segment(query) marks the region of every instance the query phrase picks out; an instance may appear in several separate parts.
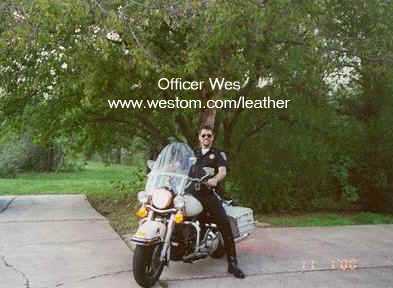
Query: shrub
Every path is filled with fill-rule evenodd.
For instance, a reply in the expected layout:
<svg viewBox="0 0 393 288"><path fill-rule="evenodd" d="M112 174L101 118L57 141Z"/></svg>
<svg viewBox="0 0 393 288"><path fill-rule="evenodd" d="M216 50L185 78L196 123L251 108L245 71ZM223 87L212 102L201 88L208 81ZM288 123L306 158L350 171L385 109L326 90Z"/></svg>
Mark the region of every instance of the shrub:
<svg viewBox="0 0 393 288"><path fill-rule="evenodd" d="M25 156L24 146L20 142L16 141L11 141L0 145L0 178L4 178L15 177L20 168L26 160L26 154Z"/></svg>

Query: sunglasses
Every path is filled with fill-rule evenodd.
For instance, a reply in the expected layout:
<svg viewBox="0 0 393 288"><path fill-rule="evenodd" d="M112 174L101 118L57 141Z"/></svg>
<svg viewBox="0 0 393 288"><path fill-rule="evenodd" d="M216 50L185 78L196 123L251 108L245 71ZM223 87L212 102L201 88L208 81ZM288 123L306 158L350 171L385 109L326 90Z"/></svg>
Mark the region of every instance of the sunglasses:
<svg viewBox="0 0 393 288"><path fill-rule="evenodd" d="M204 138L212 138L213 135L211 134L202 134L201 137Z"/></svg>

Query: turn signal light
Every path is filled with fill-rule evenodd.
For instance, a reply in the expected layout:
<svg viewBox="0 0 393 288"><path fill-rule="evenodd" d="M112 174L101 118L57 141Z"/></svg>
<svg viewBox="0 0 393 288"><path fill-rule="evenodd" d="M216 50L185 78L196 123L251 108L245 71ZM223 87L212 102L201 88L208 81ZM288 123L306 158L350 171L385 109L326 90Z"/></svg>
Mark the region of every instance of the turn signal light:
<svg viewBox="0 0 393 288"><path fill-rule="evenodd" d="M136 213L137 216L141 218L143 218L147 216L148 215L148 211L147 211L146 207L144 207L142 206Z"/></svg>
<svg viewBox="0 0 393 288"><path fill-rule="evenodd" d="M177 213L175 216L175 223L179 224L183 222L184 221L184 217L182 213Z"/></svg>

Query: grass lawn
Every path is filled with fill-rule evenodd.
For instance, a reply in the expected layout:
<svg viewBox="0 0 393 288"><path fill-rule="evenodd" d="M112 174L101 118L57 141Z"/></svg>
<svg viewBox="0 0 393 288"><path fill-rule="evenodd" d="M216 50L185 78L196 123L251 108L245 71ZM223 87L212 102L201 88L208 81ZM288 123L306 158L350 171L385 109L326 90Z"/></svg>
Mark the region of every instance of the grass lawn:
<svg viewBox="0 0 393 288"><path fill-rule="evenodd" d="M135 215L136 207L136 191L129 192L124 189L114 189L121 183L133 182L135 178L136 167L120 165L114 165L106 166L102 163L96 162L89 162L84 170L75 172L43 173L25 173L19 174L15 179L0 179L0 195L17 195L40 194L86 194L93 207L103 215L108 218L115 230L122 234L129 232L135 228L137 224L137 220Z"/></svg>
<svg viewBox="0 0 393 288"><path fill-rule="evenodd" d="M270 224L274 227L298 227L327 226L350 225L380 224L393 224L393 215L384 214L367 212L342 212L328 213L322 212L320 213L294 214L289 214L257 215L257 221Z"/></svg>
<svg viewBox="0 0 393 288"><path fill-rule="evenodd" d="M114 183L120 181L129 181L133 179L133 173L136 168L122 165L116 165L106 166L102 163L96 162L89 162L85 169L81 171L73 172L45 173L27 173L19 174L15 179L0 179L0 195L10 194L14 195L29 194L88 194L103 195L108 194L108 196L113 194L112 188Z"/></svg>
<svg viewBox="0 0 393 288"><path fill-rule="evenodd" d="M0 179L0 195L53 194L86 194L91 204L103 215L108 218L115 230L120 234L130 233L137 226L137 220L135 216L135 212L137 208L136 193L139 189L132 185L123 189L114 189L121 183L130 183L139 182L136 178L137 167L118 165L105 166L104 164L90 161L83 171L75 172L45 173L27 173L18 175L16 179ZM329 226L344 225L367 224L393 224L393 215L387 215L367 212L347 213L338 213L322 213L288 214L256 215L257 221L271 224L274 227L282 227Z"/></svg>

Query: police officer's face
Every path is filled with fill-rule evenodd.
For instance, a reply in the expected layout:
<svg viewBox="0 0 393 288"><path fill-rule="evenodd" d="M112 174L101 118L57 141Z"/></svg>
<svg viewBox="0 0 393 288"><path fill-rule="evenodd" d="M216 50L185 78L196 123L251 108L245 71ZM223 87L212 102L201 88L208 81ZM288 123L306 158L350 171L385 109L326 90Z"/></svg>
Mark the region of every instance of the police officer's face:
<svg viewBox="0 0 393 288"><path fill-rule="evenodd" d="M212 131L207 129L202 129L200 133L199 134L199 139L201 147L207 148L211 146L214 140L214 135Z"/></svg>

